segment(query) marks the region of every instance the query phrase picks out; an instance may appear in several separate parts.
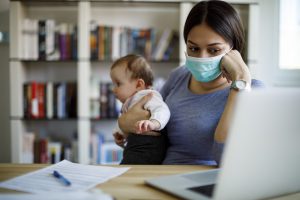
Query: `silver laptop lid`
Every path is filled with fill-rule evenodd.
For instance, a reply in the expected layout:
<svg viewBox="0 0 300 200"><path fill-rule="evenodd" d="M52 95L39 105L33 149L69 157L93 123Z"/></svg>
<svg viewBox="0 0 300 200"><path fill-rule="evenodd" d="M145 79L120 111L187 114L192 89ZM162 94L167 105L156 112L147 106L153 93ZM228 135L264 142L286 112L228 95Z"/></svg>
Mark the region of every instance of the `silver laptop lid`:
<svg viewBox="0 0 300 200"><path fill-rule="evenodd" d="M226 144L223 160L221 165L222 169L218 181L214 195L214 199L230 200L239 199L260 199L300 191L300 93L300 89L280 89L275 90L269 90L253 91L249 93L242 93L239 96L233 121Z"/></svg>

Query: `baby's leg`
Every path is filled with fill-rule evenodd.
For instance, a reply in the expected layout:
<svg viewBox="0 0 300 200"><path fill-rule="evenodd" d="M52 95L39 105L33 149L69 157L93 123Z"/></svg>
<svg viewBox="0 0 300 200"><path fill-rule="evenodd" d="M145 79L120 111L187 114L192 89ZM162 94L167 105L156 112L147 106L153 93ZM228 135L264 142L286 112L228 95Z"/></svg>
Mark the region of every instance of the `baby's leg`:
<svg viewBox="0 0 300 200"><path fill-rule="evenodd" d="M127 140L127 144L125 148L124 149L123 155L123 159L120 164L160 164L162 163L164 159L167 146L166 141L166 137L164 134L160 136L143 135L137 134L129 134Z"/></svg>

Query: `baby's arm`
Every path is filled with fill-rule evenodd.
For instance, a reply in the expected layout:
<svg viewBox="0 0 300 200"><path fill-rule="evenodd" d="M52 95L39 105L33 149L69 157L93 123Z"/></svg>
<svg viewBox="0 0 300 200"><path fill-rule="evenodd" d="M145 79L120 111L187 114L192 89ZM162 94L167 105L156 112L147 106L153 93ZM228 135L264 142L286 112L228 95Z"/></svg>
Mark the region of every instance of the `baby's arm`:
<svg viewBox="0 0 300 200"><path fill-rule="evenodd" d="M161 96L157 91L153 91L153 95L152 99L145 104L144 108L150 111L151 115L149 120L141 120L136 123L136 133L139 134L143 134L147 132L159 131L165 127L170 117L170 112L168 107L163 100Z"/></svg>
<svg viewBox="0 0 300 200"><path fill-rule="evenodd" d="M145 132L159 130L161 125L160 124L157 120L153 119L149 120L141 120L136 123L136 133L139 134Z"/></svg>

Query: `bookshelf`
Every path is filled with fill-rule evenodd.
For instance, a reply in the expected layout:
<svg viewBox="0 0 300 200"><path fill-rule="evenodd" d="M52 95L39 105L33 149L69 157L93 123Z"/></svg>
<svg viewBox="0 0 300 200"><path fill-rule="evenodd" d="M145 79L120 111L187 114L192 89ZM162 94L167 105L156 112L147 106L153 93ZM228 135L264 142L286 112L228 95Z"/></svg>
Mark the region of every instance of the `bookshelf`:
<svg viewBox="0 0 300 200"><path fill-rule="evenodd" d="M93 20L98 26L126 27L136 29L154 28L159 37L166 27L179 32L180 27L178 23L181 3L164 1L159 2L147 1L132 2L122 1L53 1L10 1L10 46L10 97L11 101L10 112L12 162L19 163L26 162L27 154L23 152L28 147L24 142L24 136L34 133L36 137L56 138L71 143L76 137L78 148L75 161L86 164L91 163L90 151L91 147L90 141L93 132L106 132L104 137L109 140L113 140L111 134L116 122L116 118L108 119L96 119L92 117L90 108L91 104L91 78L95 78L98 83L110 83L109 68L114 58L103 60L91 59L90 32L90 24ZM44 115L35 117L25 115L26 105L24 98L28 91L23 89L25 84L31 85L53 83L67 83L72 82L77 83L77 116L73 117L53 117L48 118L46 108L44 110ZM27 41L25 34L31 31L24 31L24 19L29 19L27 23L40 23L41 21L54 20L56 24L71 24L77 27L77 53L76 57L49 59L40 55L40 46L28 54L28 49L35 45L33 40ZM162 62L149 59L153 67L156 76L166 78L171 69L179 64L178 46L176 52L170 60ZM103 146L102 153L115 148L109 142ZM172 16L172 20L164 22L159 19ZM119 153L113 152L114 156L119 157ZM108 163L109 157L102 162ZM30 136L25 140L33 140Z"/></svg>
<svg viewBox="0 0 300 200"><path fill-rule="evenodd" d="M112 141L112 134L117 118L98 119L91 110L93 102L91 97L93 92L92 79L98 83L110 83L109 68L115 58L122 55L122 53L112 54L106 59L91 59L91 21L98 26L106 26L114 28L124 27L137 30L148 29L154 30L158 42L164 31L168 29L178 33L178 37L173 52L166 61L149 58L155 74L161 80L167 77L171 70L184 62L184 54L185 44L181 36L186 16L193 5L193 1L171 1L167 0L161 1L152 0L134 1L124 1L120 0L114 1L75 1L53 0L46 1L30 0L11 0L10 5L10 98L11 103L10 112L12 162L17 163L26 162L23 150L27 147L24 143L24 134L34 133L41 137L50 137L62 141L76 145L77 149L72 154L76 157L73 161L85 164L92 163L99 158L90 155L90 151L95 145L90 142L94 139L103 141L100 137L95 136L95 133L103 133L105 140ZM32 57L24 57L25 46L24 37L24 19L29 19L39 21L52 19L58 24L67 24L77 27L76 32L77 38L76 42L77 50L75 57L52 59L40 59L39 54ZM24 113L24 84L33 83L64 83L73 82L77 84L77 96L76 117L51 117L25 118ZM118 151L109 141L102 151L112 149ZM113 156L120 155L114 151ZM247 13L245 21L249 20ZM253 38L250 32L248 37ZM29 46L34 43L29 42ZM253 55L250 59L255 59Z"/></svg>

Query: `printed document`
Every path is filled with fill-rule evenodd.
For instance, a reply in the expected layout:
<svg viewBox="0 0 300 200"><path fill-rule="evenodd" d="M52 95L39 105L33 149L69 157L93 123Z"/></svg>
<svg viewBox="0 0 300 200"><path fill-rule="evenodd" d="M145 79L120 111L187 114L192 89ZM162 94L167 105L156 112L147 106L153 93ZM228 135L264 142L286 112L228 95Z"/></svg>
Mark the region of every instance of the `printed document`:
<svg viewBox="0 0 300 200"><path fill-rule="evenodd" d="M32 193L57 192L66 192L85 191L99 184L109 180L122 174L128 170L128 167L122 167L122 168L91 165L86 165L74 163L64 160L54 165L14 178L0 183L0 187L16 190ZM60 173L67 179L71 182L70 186L63 185L61 181L53 176L54 169Z"/></svg>
<svg viewBox="0 0 300 200"><path fill-rule="evenodd" d="M26 193L22 194L0 194L0 200L67 200L65 199L74 200L111 200L115 199L111 196L107 194L101 193L79 192L75 192L67 193L63 192L65 193L48 193L30 194Z"/></svg>

